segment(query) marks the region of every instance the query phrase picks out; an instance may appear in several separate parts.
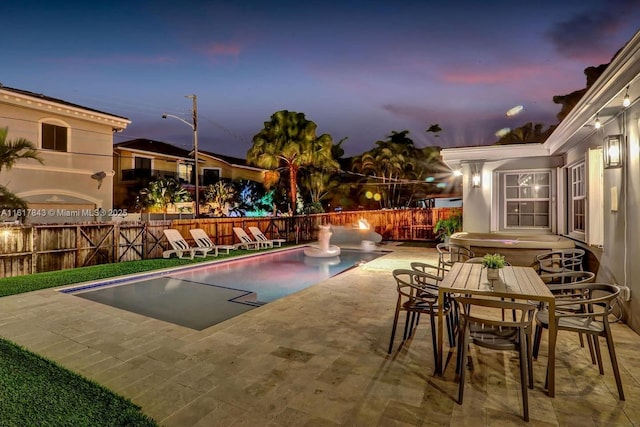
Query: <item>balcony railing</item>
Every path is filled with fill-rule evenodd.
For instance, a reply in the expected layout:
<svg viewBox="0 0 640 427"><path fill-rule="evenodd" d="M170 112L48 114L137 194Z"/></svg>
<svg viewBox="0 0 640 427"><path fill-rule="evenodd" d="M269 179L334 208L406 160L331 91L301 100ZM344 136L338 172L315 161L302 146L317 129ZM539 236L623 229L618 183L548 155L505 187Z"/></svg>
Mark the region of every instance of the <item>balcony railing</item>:
<svg viewBox="0 0 640 427"><path fill-rule="evenodd" d="M159 170L151 169L123 169L121 175L121 181L139 181L148 182L157 179L167 179L172 178L177 180L182 184L191 185L195 184L193 175L189 177L186 181L183 177L179 177L178 173L174 171ZM214 182L208 182L211 178L207 177L206 182L204 175L199 175L199 184L203 187L213 183Z"/></svg>

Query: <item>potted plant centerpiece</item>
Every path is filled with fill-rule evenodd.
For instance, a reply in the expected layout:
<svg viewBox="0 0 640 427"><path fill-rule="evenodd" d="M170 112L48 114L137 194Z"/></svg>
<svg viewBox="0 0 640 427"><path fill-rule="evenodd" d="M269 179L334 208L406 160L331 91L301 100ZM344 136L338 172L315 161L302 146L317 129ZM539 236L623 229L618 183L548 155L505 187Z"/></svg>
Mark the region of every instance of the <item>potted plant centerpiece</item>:
<svg viewBox="0 0 640 427"><path fill-rule="evenodd" d="M499 270L505 267L505 258L501 255L496 253L494 254L487 254L483 256L482 263L483 267L487 267L487 280L499 280Z"/></svg>

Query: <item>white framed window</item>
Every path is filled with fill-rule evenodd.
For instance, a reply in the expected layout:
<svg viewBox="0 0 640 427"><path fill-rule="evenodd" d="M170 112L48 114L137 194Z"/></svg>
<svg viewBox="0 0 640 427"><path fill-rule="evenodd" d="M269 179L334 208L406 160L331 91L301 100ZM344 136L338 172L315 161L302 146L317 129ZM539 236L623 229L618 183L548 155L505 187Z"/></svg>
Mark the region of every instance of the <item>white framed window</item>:
<svg viewBox="0 0 640 427"><path fill-rule="evenodd" d="M569 179L568 186L569 192L568 197L570 201L569 208L569 232L584 235L586 228L586 204L587 200L586 195L586 170L584 161L572 166L568 168Z"/></svg>
<svg viewBox="0 0 640 427"><path fill-rule="evenodd" d="M178 180L182 183L191 183L193 179L192 174L193 170L193 166L192 164L184 163L178 163Z"/></svg>
<svg viewBox="0 0 640 427"><path fill-rule="evenodd" d="M544 171L516 172L504 172L504 179L504 225L504 229L551 229L551 171Z"/></svg>

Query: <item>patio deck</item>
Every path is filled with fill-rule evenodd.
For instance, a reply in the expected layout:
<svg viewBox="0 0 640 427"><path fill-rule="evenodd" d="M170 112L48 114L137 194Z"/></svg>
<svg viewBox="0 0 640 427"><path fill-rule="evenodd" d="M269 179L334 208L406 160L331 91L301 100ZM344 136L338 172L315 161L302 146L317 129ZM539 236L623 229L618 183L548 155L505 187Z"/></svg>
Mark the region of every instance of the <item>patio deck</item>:
<svg viewBox="0 0 640 427"><path fill-rule="evenodd" d="M386 355L396 298L395 284L389 272L396 268L408 268L411 261L434 262L436 250L410 247L387 247L395 252L293 295L199 332L69 295L51 289L0 298L0 335L106 386L141 406L144 412L165 426L283 426L522 425L517 358L501 353L482 351L467 382L464 405L456 405L457 388L451 363L443 377L433 376L434 363L426 317L415 336L400 351ZM573 334L560 334L557 351L556 398L550 399L543 390L546 362L544 341L539 360L534 363L535 389L529 393L531 425L640 425L640 360L637 355L640 337L623 324L614 324L613 331L627 401L620 403L605 349L605 376L598 375L597 367L591 365L588 352Z"/></svg>

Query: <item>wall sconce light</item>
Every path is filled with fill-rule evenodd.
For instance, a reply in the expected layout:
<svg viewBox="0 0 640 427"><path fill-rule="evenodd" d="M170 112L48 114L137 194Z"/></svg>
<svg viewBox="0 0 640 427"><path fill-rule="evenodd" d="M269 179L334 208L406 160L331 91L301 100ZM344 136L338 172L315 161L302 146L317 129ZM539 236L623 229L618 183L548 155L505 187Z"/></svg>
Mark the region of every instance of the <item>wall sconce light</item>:
<svg viewBox="0 0 640 427"><path fill-rule="evenodd" d="M601 127L601 123L598 116L597 114L594 125L595 129L600 129Z"/></svg>
<svg viewBox="0 0 640 427"><path fill-rule="evenodd" d="M631 103L630 98L628 92L629 86L627 86L625 95L623 101L623 105L625 108L630 106Z"/></svg>
<svg viewBox="0 0 640 427"><path fill-rule="evenodd" d="M481 174L477 171L473 173L471 178L472 180L472 187L475 188L479 188L481 185Z"/></svg>
<svg viewBox="0 0 640 427"><path fill-rule="evenodd" d="M623 166L623 135L612 135L605 138L604 143L604 168L617 168Z"/></svg>

